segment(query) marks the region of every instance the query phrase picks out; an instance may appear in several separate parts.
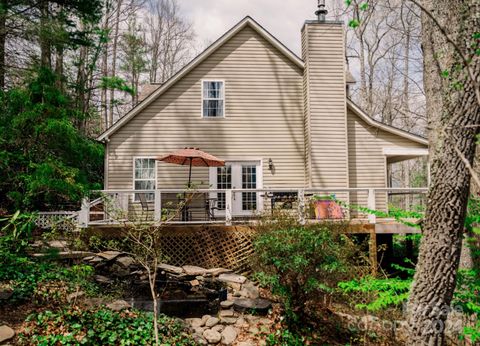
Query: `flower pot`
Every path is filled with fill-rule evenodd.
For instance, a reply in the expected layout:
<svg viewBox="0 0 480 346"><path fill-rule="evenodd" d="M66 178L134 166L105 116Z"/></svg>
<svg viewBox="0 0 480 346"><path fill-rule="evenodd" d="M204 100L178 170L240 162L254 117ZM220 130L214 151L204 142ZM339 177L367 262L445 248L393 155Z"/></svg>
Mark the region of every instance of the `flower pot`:
<svg viewBox="0 0 480 346"><path fill-rule="evenodd" d="M338 204L333 201L330 201L329 208L329 218L332 219L343 219L344 217L344 215L342 207Z"/></svg>
<svg viewBox="0 0 480 346"><path fill-rule="evenodd" d="M316 200L313 202L315 214L315 218L318 220L327 219L329 218L329 209L331 201L329 200Z"/></svg>

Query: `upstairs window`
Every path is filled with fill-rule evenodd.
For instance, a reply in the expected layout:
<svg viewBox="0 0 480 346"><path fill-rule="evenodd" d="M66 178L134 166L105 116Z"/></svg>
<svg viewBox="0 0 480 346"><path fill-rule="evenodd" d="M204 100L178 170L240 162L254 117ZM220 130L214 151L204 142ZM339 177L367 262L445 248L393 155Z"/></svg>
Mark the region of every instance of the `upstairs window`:
<svg viewBox="0 0 480 346"><path fill-rule="evenodd" d="M134 163L134 190L155 190L156 164L155 159L151 158L135 158ZM154 192L150 193L145 193L147 201L154 201ZM135 201L139 201L140 197L137 192L135 195Z"/></svg>
<svg viewBox="0 0 480 346"><path fill-rule="evenodd" d="M203 81L202 84L203 95L202 96L202 116L206 118L224 117L224 81Z"/></svg>

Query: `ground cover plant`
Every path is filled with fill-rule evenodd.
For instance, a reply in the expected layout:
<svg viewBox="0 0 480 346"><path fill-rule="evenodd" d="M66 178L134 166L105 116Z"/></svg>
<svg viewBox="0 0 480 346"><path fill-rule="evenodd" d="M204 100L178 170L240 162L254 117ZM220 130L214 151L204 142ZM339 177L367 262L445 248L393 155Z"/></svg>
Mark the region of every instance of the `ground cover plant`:
<svg viewBox="0 0 480 346"><path fill-rule="evenodd" d="M19 337L21 345L40 345L44 346L53 345L149 345L155 344L155 338L152 332L154 324L152 313L133 310L125 310L121 312L117 312L104 308L81 309L76 307L54 311L48 310L30 315L25 322L23 330ZM158 321L159 338L162 345L176 345L180 346L195 345L193 339L188 335L182 322L176 319L160 315Z"/></svg>

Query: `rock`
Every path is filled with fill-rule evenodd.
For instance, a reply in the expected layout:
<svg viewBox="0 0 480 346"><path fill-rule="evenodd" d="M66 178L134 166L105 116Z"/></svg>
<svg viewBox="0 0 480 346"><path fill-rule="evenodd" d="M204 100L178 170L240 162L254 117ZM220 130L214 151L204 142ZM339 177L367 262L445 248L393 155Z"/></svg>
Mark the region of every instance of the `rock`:
<svg viewBox="0 0 480 346"><path fill-rule="evenodd" d="M220 333L221 333L221 332L224 328L225 327L221 324L216 324L218 325L213 326L211 329Z"/></svg>
<svg viewBox="0 0 480 346"><path fill-rule="evenodd" d="M215 317L211 317L205 322L205 326L209 328L211 328L217 325L220 321L220 319Z"/></svg>
<svg viewBox="0 0 480 346"><path fill-rule="evenodd" d="M70 302L74 301L75 300L80 297L84 296L85 294L86 293L82 291L79 291L72 293L67 296L67 301Z"/></svg>
<svg viewBox="0 0 480 346"><path fill-rule="evenodd" d="M100 263L104 261L104 258L103 258L99 256L89 256L89 258L92 258L88 260L89 263L94 264Z"/></svg>
<svg viewBox="0 0 480 346"><path fill-rule="evenodd" d="M126 268L116 263L112 264L109 269L112 274L113 275L119 277L124 277L129 275L130 273L130 271Z"/></svg>
<svg viewBox="0 0 480 346"><path fill-rule="evenodd" d="M54 240L47 242L47 246L51 248L62 249L66 249L68 248L68 244L67 241L57 240Z"/></svg>
<svg viewBox="0 0 480 346"><path fill-rule="evenodd" d="M163 271L175 274L181 274L185 271L180 267L177 267L175 266L162 263L157 268Z"/></svg>
<svg viewBox="0 0 480 346"><path fill-rule="evenodd" d="M194 276L203 275L205 274L206 270L206 269L196 266L187 265L182 267L185 274Z"/></svg>
<svg viewBox="0 0 480 346"><path fill-rule="evenodd" d="M192 328L195 328L204 326L205 322L200 318L193 318L190 320L190 324Z"/></svg>
<svg viewBox="0 0 480 346"><path fill-rule="evenodd" d="M203 335L203 333L205 330L205 328L201 327L196 327L195 329L194 327L194 332L198 334L199 335Z"/></svg>
<svg viewBox="0 0 480 346"><path fill-rule="evenodd" d="M113 280L107 277L100 275L95 275L94 278L96 282L104 284L108 284L113 283Z"/></svg>
<svg viewBox="0 0 480 346"><path fill-rule="evenodd" d="M243 327L246 324L248 327L248 324L243 317L239 317L237 320L237 323L236 321L235 326L239 327Z"/></svg>
<svg viewBox="0 0 480 346"><path fill-rule="evenodd" d="M256 346L256 344L251 341L244 341L237 343L237 346Z"/></svg>
<svg viewBox="0 0 480 346"><path fill-rule="evenodd" d="M228 273L232 271L224 268L211 268L213 269L208 269L205 271L205 275L217 276L224 273Z"/></svg>
<svg viewBox="0 0 480 346"><path fill-rule="evenodd" d="M234 316L234 311L232 310L223 310L219 312L219 316L222 317L230 317Z"/></svg>
<svg viewBox="0 0 480 346"><path fill-rule="evenodd" d="M233 297L241 297L241 293L238 291L234 291L233 293Z"/></svg>
<svg viewBox="0 0 480 346"><path fill-rule="evenodd" d="M0 326L0 343L1 343L7 340L12 339L15 335L15 331L11 328L5 325L1 325L3 326Z"/></svg>
<svg viewBox="0 0 480 346"><path fill-rule="evenodd" d="M220 303L221 307L227 309L233 306L233 301L225 300L227 301L223 301Z"/></svg>
<svg viewBox="0 0 480 346"><path fill-rule="evenodd" d="M242 291L245 292L243 295L250 299L255 299L259 298L259 291L257 287L251 282L244 283Z"/></svg>
<svg viewBox="0 0 480 346"><path fill-rule="evenodd" d="M55 254L56 258L61 259L81 259L85 257L95 255L94 253L86 251L61 251ZM33 255L32 253L32 257L41 258L46 257L51 255L48 253L34 253Z"/></svg>
<svg viewBox="0 0 480 346"><path fill-rule="evenodd" d="M246 277L244 276L232 273L225 273L219 275L218 280L224 282L229 283L233 283L242 284L246 281Z"/></svg>
<svg viewBox="0 0 480 346"><path fill-rule="evenodd" d="M271 307L271 302L268 300L259 298L257 299L249 299L241 298L235 300L233 306L235 311L242 312L251 312L261 314L266 314Z"/></svg>
<svg viewBox="0 0 480 346"><path fill-rule="evenodd" d="M135 261L132 257L126 256L116 257L116 263L117 263L124 268L129 268L133 263L134 265Z"/></svg>
<svg viewBox="0 0 480 346"><path fill-rule="evenodd" d="M249 333L253 335L257 335L259 333L259 329L257 327L253 326L249 328Z"/></svg>
<svg viewBox="0 0 480 346"><path fill-rule="evenodd" d="M203 323L205 324L208 319L212 317L213 316L206 314L208 315L203 315L201 319L202 319Z"/></svg>
<svg viewBox="0 0 480 346"><path fill-rule="evenodd" d="M192 287L199 286L200 284L199 280L196 279L194 280L189 281L189 282Z"/></svg>
<svg viewBox="0 0 480 346"><path fill-rule="evenodd" d="M193 336L194 340L197 345L208 345L208 343L203 337L203 332L202 335L194 334Z"/></svg>
<svg viewBox="0 0 480 346"><path fill-rule="evenodd" d="M124 300L117 300L113 302L106 305L107 308L114 311L121 311L121 310L130 308L131 306L129 303Z"/></svg>
<svg viewBox="0 0 480 346"><path fill-rule="evenodd" d="M121 255L121 252L115 251L105 251L97 254L97 256L101 257L108 261L112 260Z"/></svg>
<svg viewBox="0 0 480 346"><path fill-rule="evenodd" d="M210 329L204 331L203 336L208 342L212 344L216 344L220 342L222 338L222 335L218 332Z"/></svg>
<svg viewBox="0 0 480 346"><path fill-rule="evenodd" d="M221 335L222 339L222 344L227 345L231 345L235 340L237 336L237 332L234 327L230 326L228 326L222 331Z"/></svg>
<svg viewBox="0 0 480 346"><path fill-rule="evenodd" d="M237 322L237 318L235 317L221 317L220 320L221 323L228 324L235 324Z"/></svg>
<svg viewBox="0 0 480 346"><path fill-rule="evenodd" d="M90 307L99 307L106 304L103 298L98 298L99 297L95 298L88 298L84 299L83 303L87 306Z"/></svg>

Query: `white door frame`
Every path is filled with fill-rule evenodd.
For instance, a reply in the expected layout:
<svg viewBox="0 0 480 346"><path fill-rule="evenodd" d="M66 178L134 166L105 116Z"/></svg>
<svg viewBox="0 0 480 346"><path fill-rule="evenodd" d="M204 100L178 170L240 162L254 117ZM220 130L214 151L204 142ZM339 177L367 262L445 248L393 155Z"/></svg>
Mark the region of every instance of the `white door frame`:
<svg viewBox="0 0 480 346"><path fill-rule="evenodd" d="M263 160L258 158L242 158L240 159L231 159L225 160L225 164L232 167L231 173L232 175L231 179L232 179L231 183L232 189L242 189L242 172L241 170L243 165L256 165L256 188L259 189L263 188ZM256 211L248 210L242 210L242 205L241 192L233 193L232 210L232 216L247 216L251 215ZM209 172L209 183L212 189L217 189L217 167L210 167ZM257 202L257 212L263 210L263 205L261 195L258 191L256 196ZM226 215L224 210L216 210L215 213L220 216ZM216 193L209 194L212 198L216 197Z"/></svg>

